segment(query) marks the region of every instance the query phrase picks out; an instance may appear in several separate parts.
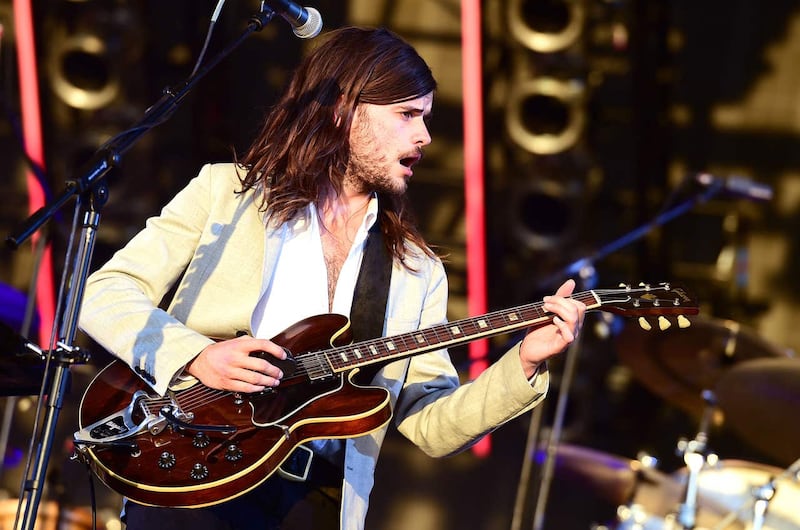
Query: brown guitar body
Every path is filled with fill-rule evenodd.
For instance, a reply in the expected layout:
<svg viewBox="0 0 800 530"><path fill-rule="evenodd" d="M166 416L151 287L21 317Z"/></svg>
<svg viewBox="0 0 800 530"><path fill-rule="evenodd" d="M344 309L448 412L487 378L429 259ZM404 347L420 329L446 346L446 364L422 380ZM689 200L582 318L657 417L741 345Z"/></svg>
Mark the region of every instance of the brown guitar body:
<svg viewBox="0 0 800 530"><path fill-rule="evenodd" d="M168 426L156 435L147 431L125 439L124 444L90 446L85 453L94 472L112 489L138 502L152 505L181 507L210 505L235 497L253 488L268 478L299 444L310 439L352 437L368 433L386 424L391 417L389 394L385 388L358 386L352 382L353 371L318 382L310 382L306 376L287 377L275 391L254 395L243 395L213 390L198 384L175 393L184 413L192 413L191 425L234 426L235 432L196 431ZM141 391L156 403L160 400L124 363L116 360L99 373L89 386L80 407L79 425L84 428L128 407L137 391ZM273 340L292 352L313 351L347 341L347 319L338 315L320 315L297 323ZM138 423L146 416L134 407L133 420Z"/></svg>

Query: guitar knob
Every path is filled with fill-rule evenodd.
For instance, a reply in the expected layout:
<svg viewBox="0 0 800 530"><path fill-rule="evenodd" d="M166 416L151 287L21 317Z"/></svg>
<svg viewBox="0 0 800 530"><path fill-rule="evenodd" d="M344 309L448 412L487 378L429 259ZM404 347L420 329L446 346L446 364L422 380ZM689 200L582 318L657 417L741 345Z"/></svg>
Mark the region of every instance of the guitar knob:
<svg viewBox="0 0 800 530"><path fill-rule="evenodd" d="M684 329L690 327L691 323L691 321L683 315L678 315L677 320L679 328Z"/></svg>
<svg viewBox="0 0 800 530"><path fill-rule="evenodd" d="M671 324L668 319L667 319L663 316L659 316L658 320L660 331L664 331L670 327L671 327Z"/></svg>
<svg viewBox="0 0 800 530"><path fill-rule="evenodd" d="M206 466L198 462L193 465L190 473L190 477L195 480L202 480L208 477L209 474L208 469Z"/></svg>
<svg viewBox="0 0 800 530"><path fill-rule="evenodd" d="M192 445L197 448L201 449L206 447L210 444L210 440L208 436L203 432L199 432L195 434L192 440Z"/></svg>
<svg viewBox="0 0 800 530"><path fill-rule="evenodd" d="M158 462L158 467L162 469L170 469L174 467L176 462L176 458L174 454L170 453L171 452L163 451L159 457Z"/></svg>
<svg viewBox="0 0 800 530"><path fill-rule="evenodd" d="M639 317L638 322L641 328L645 331L650 331L652 328L651 324L649 323L645 317Z"/></svg>
<svg viewBox="0 0 800 530"><path fill-rule="evenodd" d="M231 444L226 448L225 459L231 462L235 462L242 459L243 455L242 449L235 444Z"/></svg>

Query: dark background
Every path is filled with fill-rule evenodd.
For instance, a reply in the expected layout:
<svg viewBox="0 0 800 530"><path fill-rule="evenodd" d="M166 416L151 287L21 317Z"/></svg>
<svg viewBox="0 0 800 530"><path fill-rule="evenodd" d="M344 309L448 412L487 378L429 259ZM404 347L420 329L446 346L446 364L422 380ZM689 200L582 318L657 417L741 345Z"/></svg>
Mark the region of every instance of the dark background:
<svg viewBox="0 0 800 530"><path fill-rule="evenodd" d="M730 368L749 359L790 356L800 342L796 321L800 129L800 6L790 1L490 0L482 3L489 309L501 309L537 300L570 274L566 267L586 257L582 289L672 280L690 288L702 305L691 331L643 335L634 322L597 314L588 315L582 341L573 351L575 377L563 377L566 355L551 363L553 386L536 433L545 441L554 423L559 390L567 395L560 441L576 451L560 457L549 492L545 529L583 529L612 519L621 494L635 488L629 468L643 450L659 459L657 480L638 489L646 510L660 519L679 499L662 482L684 466L676 450L679 439L696 437L703 411L699 392L713 389ZM186 80L201 50L215 1L40 0L34 2L48 188L57 194L102 143L136 123L166 88ZM244 150L289 74L313 41L301 41L278 19L247 40L198 84L170 119L141 138L107 179L111 198L103 210L93 267L103 262L208 161L230 159L232 150ZM431 129L434 141L409 190L425 235L446 252L451 286L450 317L467 316L464 189L460 3L454 0L316 1L328 29L351 23L390 27L416 45L440 81ZM432 460L391 431L379 462L368 529L530 528L542 467L533 464L529 481L520 480L532 418L527 413L491 435L491 454L484 459L469 451L448 459ZM796 442L797 369L787 366L786 386L765 396L756 391L765 376L755 372L741 394L762 406L771 428L727 404L708 428L708 445L743 488L749 467L765 472L789 466L797 456L776 449ZM16 130L20 118L12 3L0 0L3 117L0 121L0 184L4 196L0 224L6 234L27 217L26 163ZM92 347L92 363L74 369L73 387L60 419L58 446L51 463L48 495L66 506L90 504L86 471L67 458L81 392L110 355ZM5 416L13 424L0 484L14 502L32 424L31 398L6 399ZM756 201L720 194L697 200L707 190L692 178L697 172L740 176L774 190L772 201ZM210 58L240 34L258 3L229 2L224 8L207 53ZM0 249L0 283L26 292L33 274L31 251ZM70 235L71 206L49 225L58 275ZM98 504L111 529L120 498L98 484ZM798 486L784 479L778 493L782 505L800 503ZM466 347L451 352L466 381L470 367ZM515 337L500 337L490 342L492 360L502 353ZM738 340L734 357L722 359L732 336ZM677 396L666 397L664 380L681 388ZM669 214L682 204L693 205L674 219ZM789 518L786 528L800 528L800 520Z"/></svg>

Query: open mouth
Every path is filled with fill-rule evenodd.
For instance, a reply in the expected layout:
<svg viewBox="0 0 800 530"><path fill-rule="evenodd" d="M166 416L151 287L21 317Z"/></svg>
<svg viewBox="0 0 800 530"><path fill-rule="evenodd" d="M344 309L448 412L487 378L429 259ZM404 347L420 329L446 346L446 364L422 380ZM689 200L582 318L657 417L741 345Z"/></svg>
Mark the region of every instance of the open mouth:
<svg viewBox="0 0 800 530"><path fill-rule="evenodd" d="M401 158L399 163L409 169L411 168L420 161L422 157L422 153L415 153L415 154Z"/></svg>

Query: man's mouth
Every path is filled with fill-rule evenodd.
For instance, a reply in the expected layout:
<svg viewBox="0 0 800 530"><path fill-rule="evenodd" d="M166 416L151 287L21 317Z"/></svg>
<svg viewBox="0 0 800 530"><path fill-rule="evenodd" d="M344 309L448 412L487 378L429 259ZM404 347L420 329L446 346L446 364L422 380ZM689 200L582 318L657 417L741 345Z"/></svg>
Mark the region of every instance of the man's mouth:
<svg viewBox="0 0 800 530"><path fill-rule="evenodd" d="M421 160L422 156L422 152L419 152L406 156L400 159L400 164L410 169Z"/></svg>

